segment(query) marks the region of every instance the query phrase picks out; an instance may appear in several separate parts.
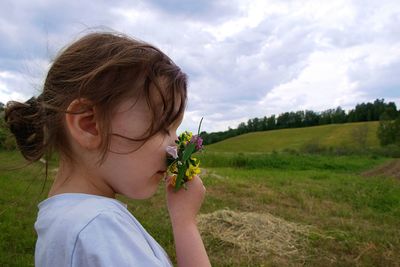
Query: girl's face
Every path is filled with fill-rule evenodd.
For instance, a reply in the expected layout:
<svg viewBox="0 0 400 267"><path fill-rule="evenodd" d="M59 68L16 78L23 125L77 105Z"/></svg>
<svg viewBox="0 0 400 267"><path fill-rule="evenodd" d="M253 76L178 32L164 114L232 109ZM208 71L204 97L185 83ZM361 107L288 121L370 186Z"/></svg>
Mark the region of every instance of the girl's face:
<svg viewBox="0 0 400 267"><path fill-rule="evenodd" d="M160 132L152 137L141 147L135 151L143 141L135 142L113 135L111 138L110 148L105 162L99 168L98 174L115 192L126 196L133 199L143 199L151 197L156 191L160 182L165 176L167 152L166 154L166 147L174 144L177 137L176 131L182 121L183 116L168 128L169 132ZM112 120L112 133L118 134L130 138L137 138L141 136L150 124L151 117L149 110L145 101L139 101L133 106L135 100L127 100L120 105Z"/></svg>

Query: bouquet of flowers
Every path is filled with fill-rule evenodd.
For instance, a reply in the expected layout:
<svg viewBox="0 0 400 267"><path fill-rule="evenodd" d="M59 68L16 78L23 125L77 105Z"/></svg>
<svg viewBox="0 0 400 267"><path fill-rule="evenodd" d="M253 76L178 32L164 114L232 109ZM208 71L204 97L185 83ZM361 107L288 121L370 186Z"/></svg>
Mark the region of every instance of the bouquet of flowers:
<svg viewBox="0 0 400 267"><path fill-rule="evenodd" d="M203 150L203 141L199 134L200 132L200 127L203 119L202 117L198 130L198 134L194 135L190 132L186 131L179 135L178 140L176 140L176 146L168 146L166 150L167 152L167 175L171 177L170 183L174 188L175 192L176 191L183 187L186 189L185 183L193 179L196 175L200 173L200 161L192 156L193 153Z"/></svg>

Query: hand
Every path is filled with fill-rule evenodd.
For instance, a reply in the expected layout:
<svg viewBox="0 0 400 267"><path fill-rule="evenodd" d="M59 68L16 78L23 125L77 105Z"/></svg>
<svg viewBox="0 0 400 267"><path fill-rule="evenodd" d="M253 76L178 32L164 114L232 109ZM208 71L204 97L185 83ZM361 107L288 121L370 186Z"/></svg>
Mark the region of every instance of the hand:
<svg viewBox="0 0 400 267"><path fill-rule="evenodd" d="M173 186L169 184L170 177L167 177L166 182L166 193L167 205L173 227L186 225L191 224L196 224L196 216L203 202L206 190L199 176L195 176L192 180L187 182L186 185L187 189L186 190L183 188L176 192L174 190Z"/></svg>

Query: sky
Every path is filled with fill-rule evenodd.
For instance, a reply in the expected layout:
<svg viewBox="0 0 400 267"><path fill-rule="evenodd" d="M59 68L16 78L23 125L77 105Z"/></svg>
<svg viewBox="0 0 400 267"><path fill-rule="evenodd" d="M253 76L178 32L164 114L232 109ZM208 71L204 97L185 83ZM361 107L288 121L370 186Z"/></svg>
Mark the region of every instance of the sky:
<svg viewBox="0 0 400 267"><path fill-rule="evenodd" d="M221 131L237 127L239 123L255 117L262 117L289 111L306 110L321 111L339 106L347 110L362 102L371 102L378 98L394 102L400 108L400 0L293 0L259 0L208 0L200 1L156 0L152 1L116 0L82 1L60 0L1 0L0 5L0 102L5 103L10 100L25 101L34 95L40 94L46 74L54 58L61 49L91 31L114 30L148 42L158 47L173 59L189 77L189 97L186 113L179 131L188 130L196 132L200 119L204 117L202 130L209 132Z"/></svg>

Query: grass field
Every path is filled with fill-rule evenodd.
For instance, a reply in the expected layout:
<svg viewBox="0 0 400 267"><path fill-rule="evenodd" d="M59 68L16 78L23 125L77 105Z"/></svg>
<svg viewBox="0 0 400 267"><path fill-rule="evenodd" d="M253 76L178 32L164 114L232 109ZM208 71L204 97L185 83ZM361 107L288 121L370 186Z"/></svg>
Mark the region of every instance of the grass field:
<svg viewBox="0 0 400 267"><path fill-rule="evenodd" d="M250 133L234 137L208 146L207 150L213 152L258 152L265 153L263 152L281 151L286 149L301 150L304 146L311 145L317 145L329 148L334 147L338 148L343 147L353 149L368 147L369 148L374 148L379 146L379 142L377 135L378 122L357 122L359 123L337 124L333 124L320 126L291 129L285 129Z"/></svg>
<svg viewBox="0 0 400 267"><path fill-rule="evenodd" d="M275 253L274 247L265 247L264 240L257 241L256 247L263 249L245 250L239 241L235 241L236 236L229 240L217 232L202 232L204 241L213 266L400 266L400 180L388 177L363 177L360 173L393 159L368 156L347 156L272 154L249 154L233 155L207 152L201 155L202 163L205 169L202 177L207 188L207 196L201 210L201 217L220 211L230 211L243 217L250 212L254 217L266 215L279 221L281 225L242 225L242 227L254 227L256 236L263 234L256 229L274 228L277 233L286 226L294 224L298 227L311 227L313 231L297 237L296 254ZM46 185L44 192L38 199L42 186L44 174L40 163L21 169L7 172L3 170L5 166L22 164L20 158L16 152L0 152L1 171L0 176L0 266L33 266L34 245L36 236L33 227L37 214L36 204L45 197L50 184ZM165 249L174 262L175 256L170 225L164 199L162 186L153 198L143 201L132 201L120 196L119 199L127 203L130 210ZM221 226L228 230L235 224L240 223L240 219L233 223L221 220ZM204 218L203 223L216 224Z"/></svg>

